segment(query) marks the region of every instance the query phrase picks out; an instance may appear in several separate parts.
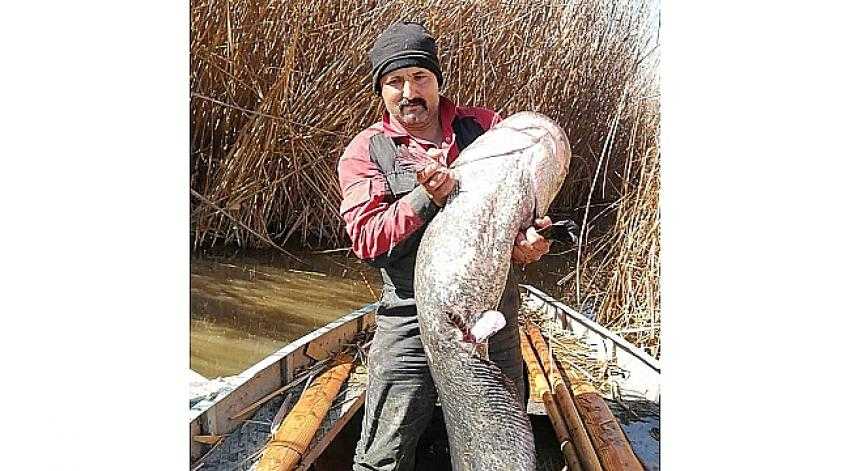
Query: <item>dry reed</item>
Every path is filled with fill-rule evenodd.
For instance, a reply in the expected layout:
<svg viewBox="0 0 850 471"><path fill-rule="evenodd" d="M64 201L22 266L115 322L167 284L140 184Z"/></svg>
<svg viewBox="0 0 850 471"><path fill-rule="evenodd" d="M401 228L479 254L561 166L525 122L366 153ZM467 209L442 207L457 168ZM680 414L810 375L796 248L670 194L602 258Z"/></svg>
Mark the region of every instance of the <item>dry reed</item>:
<svg viewBox="0 0 850 471"><path fill-rule="evenodd" d="M566 129L574 154L566 185L553 206L554 212L566 212L606 201L616 208L614 225L594 232L585 223L576 273L564 294L579 303L596 298L598 320L625 329L655 328L658 319L657 140L658 127L657 38L657 0L498 1L438 0L427 1L321 0L298 2L263 0L193 0L191 6L191 188L200 196L192 198L192 238L195 247L225 244L248 246L295 241L310 247L339 247L347 244L338 213L340 197L336 176L336 162L351 138L380 117L381 102L370 90L367 53L375 37L391 22L401 19L422 19L437 38L446 82L443 93L461 104L489 107L506 116L522 110L538 111L552 117ZM632 337L646 347L653 344L642 333Z"/></svg>
<svg viewBox="0 0 850 471"><path fill-rule="evenodd" d="M573 335L561 327L560 322L554 320L543 311L531 308L523 301L520 310L520 326L524 325L526 320L537 325L551 346L553 355L561 364L574 370L595 387L599 391L606 392L610 391L609 376L609 366L607 362L596 357L592 349L584 340Z"/></svg>

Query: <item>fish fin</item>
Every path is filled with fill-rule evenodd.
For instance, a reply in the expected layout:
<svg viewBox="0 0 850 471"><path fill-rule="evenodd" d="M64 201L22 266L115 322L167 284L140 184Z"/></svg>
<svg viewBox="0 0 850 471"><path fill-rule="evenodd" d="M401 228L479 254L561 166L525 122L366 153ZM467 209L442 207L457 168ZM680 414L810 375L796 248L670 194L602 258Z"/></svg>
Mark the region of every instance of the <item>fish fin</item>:
<svg viewBox="0 0 850 471"><path fill-rule="evenodd" d="M469 330L469 335L474 343L482 343L505 326L506 322L504 315L501 312L493 310L488 310L483 313L477 321L473 324Z"/></svg>

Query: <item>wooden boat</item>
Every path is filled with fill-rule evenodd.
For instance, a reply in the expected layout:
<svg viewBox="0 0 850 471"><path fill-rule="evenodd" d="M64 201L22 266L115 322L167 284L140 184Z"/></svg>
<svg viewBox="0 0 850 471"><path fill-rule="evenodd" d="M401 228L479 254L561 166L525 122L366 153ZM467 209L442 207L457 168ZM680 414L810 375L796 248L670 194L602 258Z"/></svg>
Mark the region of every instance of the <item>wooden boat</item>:
<svg viewBox="0 0 850 471"><path fill-rule="evenodd" d="M367 335L374 327L374 314L378 304L373 302L293 342L265 358L230 381L230 391L192 405L190 417L190 469L194 471L251 469L268 439L273 425L279 423L310 379L303 371L318 363L327 361L331 354ZM611 387L605 398L641 463L648 470L660 469L660 363L627 341L534 287L522 285L524 304L560 322L563 328L582 338L597 358L607 360L612 367L609 379ZM365 387L365 369L360 367L360 373L351 375L301 458L298 469L305 471L351 469L353 449L359 434ZM538 469L563 469L563 458L544 409L529 402L529 406L538 452ZM438 409L431 427L423 434L417 453L417 469L449 470L447 443Z"/></svg>

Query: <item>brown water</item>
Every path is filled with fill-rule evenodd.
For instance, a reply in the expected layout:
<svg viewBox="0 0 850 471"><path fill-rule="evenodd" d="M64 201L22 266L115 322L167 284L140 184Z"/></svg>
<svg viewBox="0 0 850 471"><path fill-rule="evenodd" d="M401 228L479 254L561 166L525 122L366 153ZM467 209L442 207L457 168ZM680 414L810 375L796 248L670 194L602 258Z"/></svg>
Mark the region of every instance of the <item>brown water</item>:
<svg viewBox="0 0 850 471"><path fill-rule="evenodd" d="M229 257L202 256L191 259L190 368L205 376L213 377L237 374L288 343L331 321L376 300L381 285L377 271L353 258L340 254L321 254L297 253L299 257L308 261L311 267L298 263L279 253L256 253Z"/></svg>
<svg viewBox="0 0 850 471"><path fill-rule="evenodd" d="M309 266L294 261L279 252L256 252L249 254L222 256L207 255L192 257L191 264L190 368L209 378L237 374L288 343L348 313L376 300L380 293L381 282L378 271L344 252L325 254L298 252L297 256L307 262ZM573 268L567 256L550 256L518 273L520 282L533 284L552 294L557 291L556 282Z"/></svg>

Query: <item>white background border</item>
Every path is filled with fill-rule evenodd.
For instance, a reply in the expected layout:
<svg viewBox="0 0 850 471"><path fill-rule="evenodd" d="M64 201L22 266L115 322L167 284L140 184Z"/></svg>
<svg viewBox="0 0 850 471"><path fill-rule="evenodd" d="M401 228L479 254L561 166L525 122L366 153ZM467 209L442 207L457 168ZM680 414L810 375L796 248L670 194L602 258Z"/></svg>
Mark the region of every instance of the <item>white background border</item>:
<svg viewBox="0 0 850 471"><path fill-rule="evenodd" d="M185 373L188 367L189 243L188 3L16 2L4 7L2 87L2 238L0 246L5 252L2 285L2 438L5 469L186 469L188 453ZM843 380L847 368L847 216L848 134L847 13L827 2L714 2L665 2L662 12L662 133L663 159L662 214L664 387L662 453L664 470L739 469L835 469L847 435Z"/></svg>

